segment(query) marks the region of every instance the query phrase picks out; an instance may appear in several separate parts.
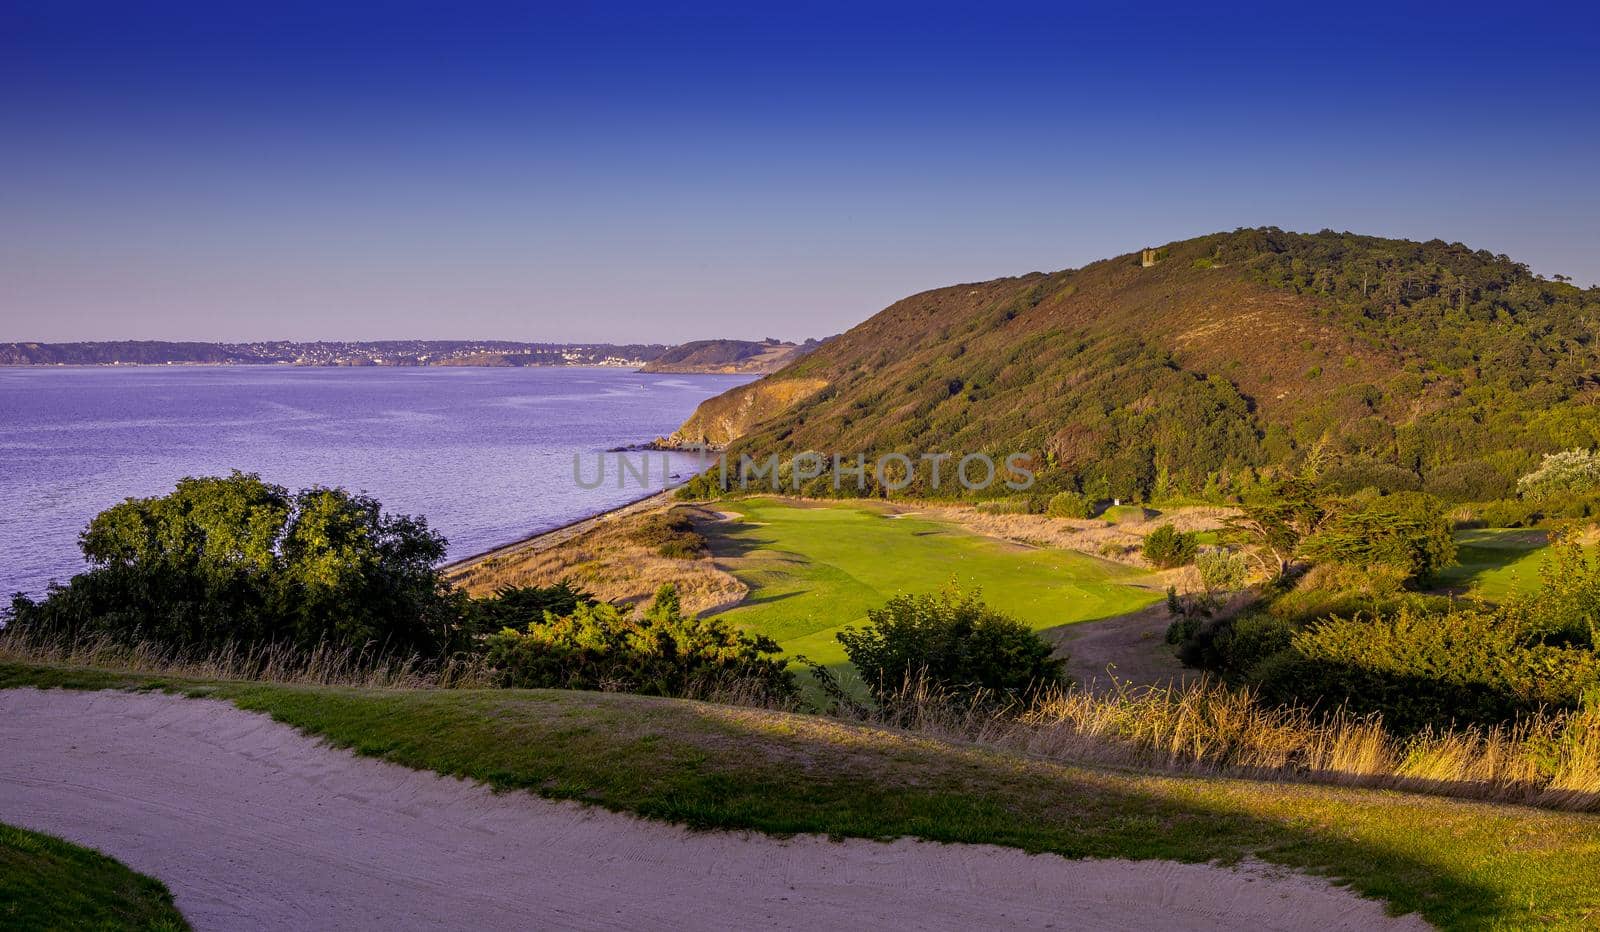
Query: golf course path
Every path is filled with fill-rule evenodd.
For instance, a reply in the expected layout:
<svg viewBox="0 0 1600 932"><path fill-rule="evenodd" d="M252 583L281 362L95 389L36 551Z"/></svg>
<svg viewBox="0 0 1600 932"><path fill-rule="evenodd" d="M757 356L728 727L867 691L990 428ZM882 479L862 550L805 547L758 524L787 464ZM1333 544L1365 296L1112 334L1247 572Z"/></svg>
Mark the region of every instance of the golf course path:
<svg viewBox="0 0 1600 932"><path fill-rule="evenodd" d="M700 832L519 793L495 794L482 786L352 755L226 703L164 695L19 689L0 692L0 821L85 843L165 882L196 929L399 929L874 928L1310 929L1427 928L1418 918L1388 918L1380 905L1316 879L1254 867L1235 869L1164 862L1076 861L988 846L767 837L744 833Z"/></svg>

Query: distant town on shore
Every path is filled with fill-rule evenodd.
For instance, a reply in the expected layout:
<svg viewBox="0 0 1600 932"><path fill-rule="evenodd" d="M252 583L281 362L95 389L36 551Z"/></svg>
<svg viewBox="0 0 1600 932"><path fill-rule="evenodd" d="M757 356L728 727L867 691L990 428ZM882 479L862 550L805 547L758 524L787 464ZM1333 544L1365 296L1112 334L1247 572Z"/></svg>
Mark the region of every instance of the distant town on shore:
<svg viewBox="0 0 1600 932"><path fill-rule="evenodd" d="M769 338L763 341L709 340L680 344L540 343L492 340L268 341L237 343L167 341L20 342L0 343L0 366L273 365L318 366L466 366L489 367L553 366L614 366L658 372L763 373L772 371L821 344L812 339L800 344Z"/></svg>

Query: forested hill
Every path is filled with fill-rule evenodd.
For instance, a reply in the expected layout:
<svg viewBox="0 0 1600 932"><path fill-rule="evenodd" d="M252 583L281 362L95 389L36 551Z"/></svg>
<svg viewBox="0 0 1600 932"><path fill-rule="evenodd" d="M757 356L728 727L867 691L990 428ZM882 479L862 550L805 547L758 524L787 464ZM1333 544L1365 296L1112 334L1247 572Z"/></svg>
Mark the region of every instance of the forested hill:
<svg viewBox="0 0 1600 932"><path fill-rule="evenodd" d="M799 344L769 338L763 341L717 340L694 341L671 348L645 365L640 371L654 373L771 373L814 350L821 343L813 338Z"/></svg>
<svg viewBox="0 0 1600 932"><path fill-rule="evenodd" d="M1064 271L941 288L904 299L777 373L709 401L672 439L732 443L732 452L791 455L797 452L1030 452L1043 489L1069 488L1126 498L1205 492L1224 496L1315 455L1329 481L1353 487L1423 488L1455 501L1503 497L1543 453L1600 442L1600 365L1594 341L1600 290L1540 278L1507 257L1437 240L1423 243L1326 232L1308 236L1266 228L1211 235ZM829 494L825 476L813 491Z"/></svg>

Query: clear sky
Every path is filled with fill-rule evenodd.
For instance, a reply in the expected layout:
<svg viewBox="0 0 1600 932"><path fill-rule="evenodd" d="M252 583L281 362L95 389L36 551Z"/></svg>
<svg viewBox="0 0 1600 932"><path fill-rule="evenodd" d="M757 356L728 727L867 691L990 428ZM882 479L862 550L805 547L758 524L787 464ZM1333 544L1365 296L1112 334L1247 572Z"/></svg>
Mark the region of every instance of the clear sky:
<svg viewBox="0 0 1600 932"><path fill-rule="evenodd" d="M0 4L0 340L478 338L635 341L818 336L843 330L906 294L944 284L1062 268L1192 235L1257 224L1463 241L1590 284L1600 280L1600 22L1594 6L1430 4L942 4L478 4L3 0Z"/></svg>

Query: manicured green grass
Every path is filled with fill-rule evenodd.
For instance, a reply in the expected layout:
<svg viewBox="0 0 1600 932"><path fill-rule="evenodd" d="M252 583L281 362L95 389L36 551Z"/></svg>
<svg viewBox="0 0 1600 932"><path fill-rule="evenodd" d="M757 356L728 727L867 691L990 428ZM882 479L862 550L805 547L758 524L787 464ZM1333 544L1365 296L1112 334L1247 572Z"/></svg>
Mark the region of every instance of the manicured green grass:
<svg viewBox="0 0 1600 932"><path fill-rule="evenodd" d="M831 719L628 695L547 691L405 691L164 680L142 676L0 664L0 686L165 687L234 701L347 748L402 764L699 827L878 838L910 836L949 842L991 843L1070 856L1229 862L1248 857L1328 876L1448 928L1582 927L1600 914L1600 818L1399 793L1217 778L1161 776L1122 770L1061 765L983 748L849 725Z"/></svg>
<svg viewBox="0 0 1600 932"><path fill-rule="evenodd" d="M33 930L181 930L190 928L173 904L171 895L159 881L136 873L111 858L53 837L0 823L0 929Z"/></svg>
<svg viewBox="0 0 1600 932"><path fill-rule="evenodd" d="M863 503L797 504L767 497L723 502L717 507L740 514L742 520L707 529L712 550L751 591L749 597L725 616L748 629L772 636L788 651L828 665L846 661L835 635L843 626L865 622L868 608L879 608L894 594L934 592L953 582L965 588L981 588L987 603L1039 630L1132 612L1163 597L1143 571L1075 552L1013 545L975 534L948 523L908 514L898 517L884 507Z"/></svg>
<svg viewBox="0 0 1600 932"><path fill-rule="evenodd" d="M1458 532L1455 536L1458 547L1458 564L1439 573L1436 579L1437 588L1480 598L1492 602L1500 602L1512 596L1532 593L1540 587L1540 569L1548 542L1546 531L1524 529L1477 529Z"/></svg>

